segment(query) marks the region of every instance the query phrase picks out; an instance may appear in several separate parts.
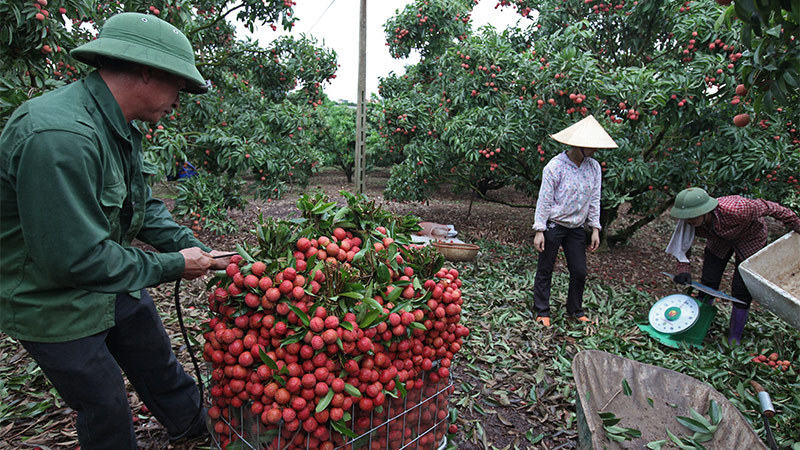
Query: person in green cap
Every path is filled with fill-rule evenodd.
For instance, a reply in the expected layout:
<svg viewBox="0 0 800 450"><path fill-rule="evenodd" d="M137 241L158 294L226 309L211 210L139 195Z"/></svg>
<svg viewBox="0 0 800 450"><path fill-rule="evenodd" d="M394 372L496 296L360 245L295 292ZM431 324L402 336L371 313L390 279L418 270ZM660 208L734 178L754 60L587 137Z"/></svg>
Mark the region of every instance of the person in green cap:
<svg viewBox="0 0 800 450"><path fill-rule="evenodd" d="M156 122L178 107L180 90L201 94L208 89L194 62L194 52L186 36L170 24L151 15L124 13L111 17L94 40L71 51L73 58L98 68L86 78L27 101L14 112L0 135L0 329L20 342L44 372L69 407L77 411L77 432L82 449L137 449L137 445L122 370L142 400L174 440L207 434L199 388L178 362L147 287L180 279L192 279L225 267L230 261L198 241L190 230L175 223L162 202L153 198L143 175L142 136L135 121ZM158 250L147 251L131 245L135 238Z"/></svg>
<svg viewBox="0 0 800 450"><path fill-rule="evenodd" d="M692 187L678 193L669 214L678 220L675 230L666 250L678 260L674 282L681 284L690 284L692 279L690 270L689 255L695 236L706 238L700 283L718 290L726 265L734 254L736 267L731 285L731 295L743 301L746 305L734 303L729 326L729 343L740 343L752 298L738 270L739 264L767 245L767 227L764 217L770 216L786 225L790 229L800 233L800 218L792 210L777 203L760 199L752 199L736 195L727 196L716 199L711 197L702 188Z"/></svg>

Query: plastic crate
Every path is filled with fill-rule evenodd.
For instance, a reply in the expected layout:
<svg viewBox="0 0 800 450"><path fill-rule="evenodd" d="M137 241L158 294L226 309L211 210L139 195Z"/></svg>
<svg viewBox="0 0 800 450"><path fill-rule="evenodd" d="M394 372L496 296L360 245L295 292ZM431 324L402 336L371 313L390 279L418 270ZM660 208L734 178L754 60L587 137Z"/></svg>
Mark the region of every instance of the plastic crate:
<svg viewBox="0 0 800 450"><path fill-rule="evenodd" d="M325 424L327 439L319 439L304 431L302 427L296 430L286 430L282 422L277 426L263 424L256 415L251 412L249 403L237 408L228 406L228 418L219 417L228 429L225 434L219 434L209 422L212 439L212 448L223 450L223 442L231 441L226 448L239 450L264 449L388 449L436 449L443 450L447 444L446 436L448 424L449 396L453 391L452 377L432 384L427 382L423 373L421 386L408 390L405 396L388 399L381 411L361 411L355 403L350 410L349 429L355 437L349 437L337 432L329 422Z"/></svg>

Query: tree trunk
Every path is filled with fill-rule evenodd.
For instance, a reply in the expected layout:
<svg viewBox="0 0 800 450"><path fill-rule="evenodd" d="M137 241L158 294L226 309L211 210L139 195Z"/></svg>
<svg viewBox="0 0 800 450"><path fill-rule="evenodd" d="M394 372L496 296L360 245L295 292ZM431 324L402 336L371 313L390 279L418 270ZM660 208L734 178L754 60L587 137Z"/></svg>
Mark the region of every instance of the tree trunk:
<svg viewBox="0 0 800 450"><path fill-rule="evenodd" d="M608 245L610 246L614 246L620 243L626 243L629 238L638 230L654 220L670 207L674 202L670 200L658 206L655 210L636 221L614 234L607 237Z"/></svg>
<svg viewBox="0 0 800 450"><path fill-rule="evenodd" d="M348 185L352 183L353 173L354 172L352 168L348 166L349 167L343 167L343 171L346 177Z"/></svg>

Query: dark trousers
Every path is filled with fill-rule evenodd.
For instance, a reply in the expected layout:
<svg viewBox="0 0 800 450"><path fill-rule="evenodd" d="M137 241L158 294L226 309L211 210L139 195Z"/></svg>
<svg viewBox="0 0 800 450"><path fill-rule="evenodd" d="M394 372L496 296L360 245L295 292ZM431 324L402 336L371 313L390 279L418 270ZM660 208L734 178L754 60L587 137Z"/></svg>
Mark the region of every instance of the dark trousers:
<svg viewBox="0 0 800 450"><path fill-rule="evenodd" d="M570 278L566 304L567 313L575 317L585 316L582 306L582 299L587 273L585 232L583 227L571 229L557 224L549 223L544 233L545 240L544 249L539 256L534 285L534 306L537 316L550 317L550 299L552 275L559 247L563 247Z"/></svg>
<svg viewBox="0 0 800 450"><path fill-rule="evenodd" d="M200 393L196 383L183 369L172 350L170 341L149 294L144 289L140 300L125 294L119 294L116 299L115 327L88 337L66 342L54 343L21 342L35 360L69 407L78 412L76 427L82 450L106 449L115 450L137 449L130 407L120 367L143 402L171 436L177 437L196 426L202 420Z"/></svg>
<svg viewBox="0 0 800 450"><path fill-rule="evenodd" d="M717 257L706 248L704 254L704 258L700 283L715 289L719 288L724 271L734 252L732 248L724 258ZM748 306L733 303L733 307L739 309L749 309L752 298L739 272L739 266L742 261L737 257L735 260L735 269L731 285L731 295L736 298L746 302Z"/></svg>

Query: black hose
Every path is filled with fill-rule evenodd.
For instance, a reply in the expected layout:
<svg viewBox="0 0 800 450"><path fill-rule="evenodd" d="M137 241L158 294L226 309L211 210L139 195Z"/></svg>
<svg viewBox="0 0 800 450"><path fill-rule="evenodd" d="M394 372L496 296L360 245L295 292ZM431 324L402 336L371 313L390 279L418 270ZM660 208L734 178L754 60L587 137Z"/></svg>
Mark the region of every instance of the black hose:
<svg viewBox="0 0 800 450"><path fill-rule="evenodd" d="M178 279L175 284L174 291L174 299L180 328L195 370L197 382L200 391L201 405L205 400L204 391L201 374L198 361L193 351L183 320L182 310L179 299L179 292L181 281L181 279Z"/></svg>

